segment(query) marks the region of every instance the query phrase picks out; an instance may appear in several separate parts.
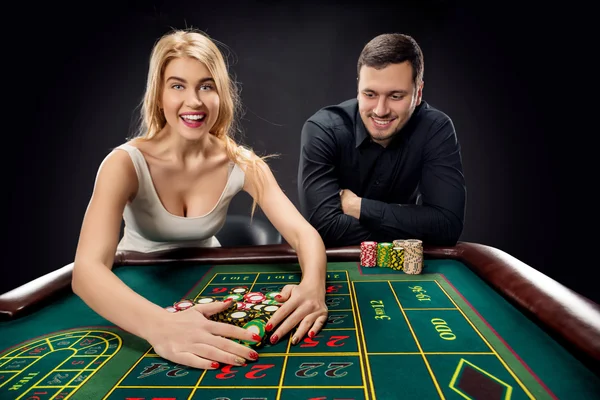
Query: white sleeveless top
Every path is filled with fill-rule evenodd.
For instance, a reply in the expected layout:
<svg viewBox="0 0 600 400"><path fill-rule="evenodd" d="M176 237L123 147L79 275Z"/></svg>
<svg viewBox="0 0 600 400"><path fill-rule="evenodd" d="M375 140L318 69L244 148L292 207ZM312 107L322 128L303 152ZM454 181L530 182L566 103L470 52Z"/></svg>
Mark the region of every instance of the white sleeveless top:
<svg viewBox="0 0 600 400"><path fill-rule="evenodd" d="M138 190L134 199L126 205L123 215L124 223L124 234L117 247L117 251L133 251L145 253L182 247L220 247L220 243L214 235L221 229L225 221L231 199L243 188L245 177L243 170L234 162L230 162L228 180L224 190L215 207L205 215L196 217L183 217L175 215L166 210L159 198L153 183L148 165L141 151L133 145L123 144L116 148L127 151L133 162L138 180Z"/></svg>

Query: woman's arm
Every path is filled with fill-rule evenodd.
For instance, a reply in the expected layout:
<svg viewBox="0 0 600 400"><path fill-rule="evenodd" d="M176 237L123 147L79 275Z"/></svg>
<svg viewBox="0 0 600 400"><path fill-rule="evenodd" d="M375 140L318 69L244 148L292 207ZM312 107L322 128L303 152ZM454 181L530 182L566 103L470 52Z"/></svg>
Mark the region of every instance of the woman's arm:
<svg viewBox="0 0 600 400"><path fill-rule="evenodd" d="M324 243L316 229L305 219L281 189L269 167L261 162L259 166L263 177L262 186L257 184L255 179L246 179L244 188L253 198L258 199L258 204L273 225L296 252L302 272L302 282L298 285L287 285L281 293L282 297L279 301L286 301L269 322L267 329L282 325L271 335L274 343L300 323L292 341L295 345L307 332L311 337L318 332L327 320L327 308L325 304L325 289L327 260Z"/></svg>
<svg viewBox="0 0 600 400"><path fill-rule="evenodd" d="M252 333L239 327L209 320L209 316L227 308L227 304L218 302L210 307L199 305L178 313L170 313L138 294L130 288L113 273L112 267L118 242L123 210L128 200L134 197L137 190L137 177L130 156L122 150L115 150L105 158L98 171L92 196L84 217L74 263L72 286L74 292L92 309L104 318L125 330L148 341L159 355L174 362L199 368L217 368L219 362L240 366L247 359L256 359L257 355L253 350L225 338L229 337L253 341Z"/></svg>
<svg viewBox="0 0 600 400"><path fill-rule="evenodd" d="M160 307L148 301L137 294L121 281L111 270L118 241L123 211L128 200L134 196L137 191L137 179L133 165L129 156L125 151L115 150L106 157L99 168L91 198L84 216L74 262L72 285L73 291L91 308L100 315L124 329L140 337L145 337L153 320L160 319L163 311Z"/></svg>

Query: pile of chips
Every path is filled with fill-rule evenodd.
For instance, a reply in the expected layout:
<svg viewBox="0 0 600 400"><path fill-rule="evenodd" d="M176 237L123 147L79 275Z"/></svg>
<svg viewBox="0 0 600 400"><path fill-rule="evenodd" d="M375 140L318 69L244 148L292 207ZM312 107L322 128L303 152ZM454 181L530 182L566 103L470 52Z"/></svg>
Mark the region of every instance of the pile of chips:
<svg viewBox="0 0 600 400"><path fill-rule="evenodd" d="M403 248L404 257L403 264L403 269L406 274L421 274L423 269L423 245L421 240L415 239L400 239L392 241L394 248L399 247Z"/></svg>
<svg viewBox="0 0 600 400"><path fill-rule="evenodd" d="M377 242L373 241L363 241L360 246L361 251L360 256L360 265L364 267L375 267L377 264Z"/></svg>
<svg viewBox="0 0 600 400"><path fill-rule="evenodd" d="M242 341L241 344L258 348L262 347L266 341L270 340L270 335L266 330L266 325L271 317L279 308L282 304L274 299L281 293L277 292L269 292L265 294L261 292L249 292L248 288L244 286L238 286L230 289L229 293L222 297L208 296L200 296L193 300L189 299L183 299L175 303L171 306L166 307L167 311L174 312L182 311L198 304L206 304L231 298L230 307L210 317L210 320L232 324L249 330L262 338L261 342Z"/></svg>
<svg viewBox="0 0 600 400"><path fill-rule="evenodd" d="M423 245L421 240L415 239L399 239L392 242L385 242L365 241L360 244L360 266L365 267L374 268L372 267L388 268L398 271L403 271L407 274L418 274L422 273L423 267Z"/></svg>

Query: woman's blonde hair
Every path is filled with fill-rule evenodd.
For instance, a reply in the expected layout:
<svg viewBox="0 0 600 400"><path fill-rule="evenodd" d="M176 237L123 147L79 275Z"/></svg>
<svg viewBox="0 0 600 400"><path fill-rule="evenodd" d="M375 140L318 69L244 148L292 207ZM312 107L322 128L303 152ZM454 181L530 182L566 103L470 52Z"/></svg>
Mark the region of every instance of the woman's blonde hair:
<svg viewBox="0 0 600 400"><path fill-rule="evenodd" d="M233 138L234 132L241 132L238 126L241 113L241 103L236 82L230 76L224 56L215 42L204 32L193 29L175 30L162 36L155 44L151 54L146 89L141 106L140 125L136 137L143 140L151 140L166 126L166 119L160 107L160 98L164 83L164 72L168 63L173 59L187 57L196 59L206 65L214 80L219 98L220 107L217 119L210 133L223 142L229 159L239 164L246 166L246 176L252 180L259 194L264 184L264 178L260 166L268 156L258 157L251 150L237 144ZM258 198L253 201L252 212L253 216L257 204Z"/></svg>

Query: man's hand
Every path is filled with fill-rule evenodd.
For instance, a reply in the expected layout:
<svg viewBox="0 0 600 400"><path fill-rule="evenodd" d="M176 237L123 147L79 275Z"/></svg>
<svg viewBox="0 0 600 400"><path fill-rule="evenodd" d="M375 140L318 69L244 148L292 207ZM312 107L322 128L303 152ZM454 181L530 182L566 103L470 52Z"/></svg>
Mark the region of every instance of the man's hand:
<svg viewBox="0 0 600 400"><path fill-rule="evenodd" d="M342 207L342 211L346 214L355 218L358 219L360 218L360 214L362 198L359 197L350 190L348 189L342 189L340 192L341 203Z"/></svg>

